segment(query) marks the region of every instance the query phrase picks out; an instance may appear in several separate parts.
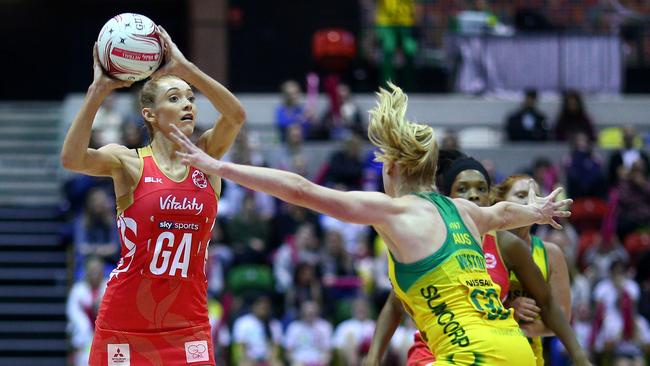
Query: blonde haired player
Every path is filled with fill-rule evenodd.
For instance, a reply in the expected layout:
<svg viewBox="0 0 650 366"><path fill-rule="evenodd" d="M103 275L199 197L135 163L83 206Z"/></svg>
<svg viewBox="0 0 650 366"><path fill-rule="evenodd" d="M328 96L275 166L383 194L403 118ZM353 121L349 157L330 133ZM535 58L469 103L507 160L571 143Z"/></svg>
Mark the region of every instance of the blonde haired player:
<svg viewBox="0 0 650 366"><path fill-rule="evenodd" d="M90 175L113 177L118 215L117 225L122 244L122 256L116 269L111 273L106 292L99 309L89 363L93 365L215 365L207 306L207 284L204 270L206 251L217 210L217 198L221 190L220 177L193 166L185 166L174 152L179 148L169 138L169 132L176 128L189 136L194 131L197 111L191 84L203 93L221 114L215 125L199 138L198 145L208 156L220 158L232 144L245 119L245 113L239 101L227 89L204 73L186 59L165 31L160 27L158 34L165 46L165 63L144 86L141 93L142 115L150 131L151 144L143 148L133 150L113 143L95 150L88 147L93 119L101 103L113 90L131 84L110 78L99 65L96 46L94 52L94 78L81 107L67 134L61 154L62 165L67 169Z"/></svg>
<svg viewBox="0 0 650 366"><path fill-rule="evenodd" d="M519 227L534 223L557 225L552 216L566 217L571 213L558 209L572 201L553 202L559 190L543 198L532 195L528 206L504 202L483 209L464 199L452 200L433 192L438 150L433 129L429 126L409 122L405 118L408 97L400 89L390 83L389 90L380 89L378 106L371 111L369 138L381 151L376 158L383 163L382 172L386 194L375 192L342 192L316 185L293 173L264 168L232 164L213 159L192 144L180 130L172 135L187 152L178 152L184 162L252 189L265 192L293 204L300 205L342 220L373 226L385 241L389 250L389 274L396 293L422 333L429 347L438 357L437 365L535 365L534 355L512 315L500 302L495 286L488 275L478 238L489 231Z"/></svg>

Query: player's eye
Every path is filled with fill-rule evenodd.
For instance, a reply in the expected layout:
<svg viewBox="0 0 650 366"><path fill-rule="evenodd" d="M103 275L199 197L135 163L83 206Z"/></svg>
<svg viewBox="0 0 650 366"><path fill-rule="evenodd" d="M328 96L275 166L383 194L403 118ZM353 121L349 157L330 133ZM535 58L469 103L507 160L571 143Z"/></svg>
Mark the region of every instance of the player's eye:
<svg viewBox="0 0 650 366"><path fill-rule="evenodd" d="M189 98L188 96L188 100L192 103L196 102L195 101L195 97L194 96L190 96Z"/></svg>
<svg viewBox="0 0 650 366"><path fill-rule="evenodd" d="M169 99L170 102L176 102L180 99L178 97L174 95L175 96L170 96Z"/></svg>

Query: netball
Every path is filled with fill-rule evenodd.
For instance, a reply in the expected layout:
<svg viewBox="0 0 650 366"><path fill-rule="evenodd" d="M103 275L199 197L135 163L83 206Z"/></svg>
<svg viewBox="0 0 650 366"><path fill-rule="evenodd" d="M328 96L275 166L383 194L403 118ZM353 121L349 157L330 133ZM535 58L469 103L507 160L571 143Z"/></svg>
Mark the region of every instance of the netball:
<svg viewBox="0 0 650 366"><path fill-rule="evenodd" d="M132 13L123 13L116 16L107 21L100 31L98 39L98 53L101 64L108 74L116 78L127 81L138 81L147 78L159 67L162 59L162 47L156 32L156 25L152 20L143 15Z"/></svg>

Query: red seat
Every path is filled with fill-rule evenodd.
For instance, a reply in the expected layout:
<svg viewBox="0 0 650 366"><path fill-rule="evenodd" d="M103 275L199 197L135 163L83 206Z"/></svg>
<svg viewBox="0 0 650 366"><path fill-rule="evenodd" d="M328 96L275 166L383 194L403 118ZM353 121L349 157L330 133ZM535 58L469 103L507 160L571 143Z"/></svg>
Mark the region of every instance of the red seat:
<svg viewBox="0 0 650 366"><path fill-rule="evenodd" d="M625 240L624 245L626 249L632 258L636 255L640 253L645 251L650 250L650 233L646 232L635 232L626 236Z"/></svg>
<svg viewBox="0 0 650 366"><path fill-rule="evenodd" d="M578 240L578 263L583 264L582 259L585 252L594 245L602 240L600 232L596 230L588 230L581 233Z"/></svg>
<svg viewBox="0 0 650 366"><path fill-rule="evenodd" d="M570 220L579 231L588 230L596 230L600 229L604 218L608 211L608 207L607 202L599 198L593 198L580 198L575 200L571 208L572 215Z"/></svg>
<svg viewBox="0 0 650 366"><path fill-rule="evenodd" d="M315 60L325 69L329 71L342 71L346 69L348 65L356 56L356 44L354 35L347 30L334 28L320 30L314 33L312 41L312 54Z"/></svg>

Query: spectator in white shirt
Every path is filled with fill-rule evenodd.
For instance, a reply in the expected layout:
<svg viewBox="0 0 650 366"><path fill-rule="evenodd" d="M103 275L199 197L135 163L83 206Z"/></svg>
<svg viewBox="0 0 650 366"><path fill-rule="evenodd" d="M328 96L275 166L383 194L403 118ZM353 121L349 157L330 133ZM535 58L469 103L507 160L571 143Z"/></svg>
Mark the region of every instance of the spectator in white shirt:
<svg viewBox="0 0 650 366"><path fill-rule="evenodd" d="M235 320L233 328L233 337L234 343L233 358L234 364L245 366L271 366L282 365L280 358L280 344L282 337L282 331L280 322L271 318L271 301L268 296L263 295L256 298L252 306L252 312L242 316Z"/></svg>
<svg viewBox="0 0 650 366"><path fill-rule="evenodd" d="M335 329L333 341L336 350L344 365L355 366L359 365L363 357L368 351L372 338L375 326L375 321L369 318L369 303L365 298L359 297L353 301L352 313L353 317L340 323Z"/></svg>
<svg viewBox="0 0 650 366"><path fill-rule="evenodd" d="M291 366L324 366L329 365L331 358L331 345L332 327L330 323L320 317L320 312L319 305L313 301L306 301L301 304L300 314L300 318L290 323L286 331L285 344L286 354Z"/></svg>
<svg viewBox="0 0 650 366"><path fill-rule="evenodd" d="M89 353L93 338L94 332L94 323L97 315L97 311L106 287L106 282L104 276L104 263L100 257L91 256L87 259L85 269L85 278L73 285L68 298L66 307L66 311L68 322L68 330L74 354L74 365L78 366L83 365L88 365Z"/></svg>

